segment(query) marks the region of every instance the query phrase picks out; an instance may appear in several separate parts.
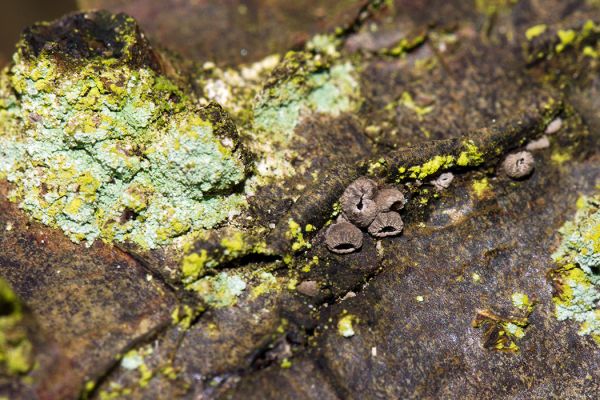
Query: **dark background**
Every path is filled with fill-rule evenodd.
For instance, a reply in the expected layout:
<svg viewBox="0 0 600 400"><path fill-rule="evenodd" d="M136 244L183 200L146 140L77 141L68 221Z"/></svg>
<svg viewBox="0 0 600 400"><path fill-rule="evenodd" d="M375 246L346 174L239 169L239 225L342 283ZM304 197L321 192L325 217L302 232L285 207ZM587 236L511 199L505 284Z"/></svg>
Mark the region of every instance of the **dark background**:
<svg viewBox="0 0 600 400"><path fill-rule="evenodd" d="M0 2L2 9L0 16L0 65L4 65L11 57L14 50L14 46L22 29L27 26L35 22L40 21L52 20L66 13L77 10L76 0L13 0Z"/></svg>

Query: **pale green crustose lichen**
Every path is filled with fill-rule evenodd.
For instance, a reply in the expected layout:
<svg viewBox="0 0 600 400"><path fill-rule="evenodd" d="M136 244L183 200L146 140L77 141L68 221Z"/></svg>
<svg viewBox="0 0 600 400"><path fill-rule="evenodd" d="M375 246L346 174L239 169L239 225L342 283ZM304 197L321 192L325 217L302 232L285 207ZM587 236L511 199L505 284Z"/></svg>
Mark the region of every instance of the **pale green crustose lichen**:
<svg viewBox="0 0 600 400"><path fill-rule="evenodd" d="M559 248L553 253L552 258L560 267L554 271L554 280L557 284L558 292L554 298L557 320L574 320L580 324L579 334L592 336L600 344L600 309L597 305L600 298L600 197L595 197L581 197L577 203L578 209L573 220L566 222L559 231L562 238Z"/></svg>
<svg viewBox="0 0 600 400"><path fill-rule="evenodd" d="M360 90L355 70L351 64L347 62L316 70L302 77L302 83L294 79L288 80L269 89L261 95L260 100L254 112L254 128L258 130L277 134L281 141L289 140L293 134L294 129L300 122L303 114L310 112L322 113L337 116L344 112L356 110L360 104Z"/></svg>
<svg viewBox="0 0 600 400"><path fill-rule="evenodd" d="M198 280L189 286L188 288L198 293L200 296L209 306L218 308L230 306L236 303L239 296L243 293L247 286L245 281L240 277L236 275L231 275L226 272L222 272L214 276L207 276Z"/></svg>
<svg viewBox="0 0 600 400"><path fill-rule="evenodd" d="M87 58L71 59L65 54L66 61L57 62L55 55L44 49L33 58L26 38L22 38L11 66L2 73L0 84L0 176L13 184L10 197L35 219L62 230L71 240L91 243L98 238L109 241L132 242L148 249L171 243L174 238L190 232L213 227L236 214L245 203L245 197L235 189L246 178L246 166L235 136L235 128L224 128L226 121L212 118L220 109L216 104L200 110L184 90L149 66L131 65L116 56L94 55ZM122 53L133 52L136 38L127 39L135 29L134 21L128 17L117 30L127 44ZM223 112L219 118L227 119Z"/></svg>

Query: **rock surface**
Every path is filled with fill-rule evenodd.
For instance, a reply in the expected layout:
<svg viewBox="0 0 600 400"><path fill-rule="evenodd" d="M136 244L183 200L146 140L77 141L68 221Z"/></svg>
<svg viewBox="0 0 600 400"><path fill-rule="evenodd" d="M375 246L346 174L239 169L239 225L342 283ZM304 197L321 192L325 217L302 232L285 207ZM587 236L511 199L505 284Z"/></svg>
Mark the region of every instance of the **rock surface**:
<svg viewBox="0 0 600 400"><path fill-rule="evenodd" d="M597 94L600 89L600 10L598 3L522 0L347 2L295 2L293 7L279 2L201 2L182 0L136 2L82 1L82 5L129 11L160 47L182 51L185 61L158 49L156 70L209 114L215 127L237 132L251 167L237 191L246 203L240 212L209 229L191 228L169 244L149 249L127 240L78 244L28 211L12 193L15 183L3 182L0 193L0 274L16 294L11 304L23 304L24 316L4 330L31 341L31 368L0 369L0 393L11 398L130 398L333 399L392 398L543 399L556 397L590 399L600 395L600 357L595 312L600 250L593 220L600 183L600 111ZM365 234L360 251L336 255L327 249L324 234L340 213L339 199L347 186L362 175L402 192L408 201L400 212L405 226L400 235L378 239ZM536 167L529 177L513 181L502 172L502 159L546 135L550 145L532 151ZM588 307L581 321L576 313L557 319L557 304L567 310L582 304ZM76 32L68 30L54 40L60 50ZM576 247L563 259L564 243L588 243L586 250ZM432 182L449 171L454 177L447 187ZM254 23L275 14L265 29L257 32ZM82 15L67 16L53 26L67 26ZM87 38L102 50L103 37ZM238 48L248 48L248 57L238 57ZM102 51L101 58L110 60L115 54Z"/></svg>

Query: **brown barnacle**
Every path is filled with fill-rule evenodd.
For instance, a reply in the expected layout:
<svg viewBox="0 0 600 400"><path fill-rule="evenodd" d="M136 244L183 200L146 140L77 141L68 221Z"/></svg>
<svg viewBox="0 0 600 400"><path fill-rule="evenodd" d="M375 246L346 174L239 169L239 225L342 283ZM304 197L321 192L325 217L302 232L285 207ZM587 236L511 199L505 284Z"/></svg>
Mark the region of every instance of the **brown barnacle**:
<svg viewBox="0 0 600 400"><path fill-rule="evenodd" d="M385 188L378 191L374 198L377 208L379 212L396 211L402 209L406 203L406 200L403 194L400 190L393 188Z"/></svg>
<svg viewBox="0 0 600 400"><path fill-rule="evenodd" d="M439 177L431 182L437 190L441 190L446 189L449 187L452 182L454 178L454 176L452 172L445 172L447 173L442 173Z"/></svg>
<svg viewBox="0 0 600 400"><path fill-rule="evenodd" d="M339 254L347 254L356 251L362 247L363 235L361 231L351 223L342 221L332 225L326 230L325 241L328 248L331 252Z"/></svg>
<svg viewBox="0 0 600 400"><path fill-rule="evenodd" d="M366 228L374 219L378 213L378 209L375 203L374 198L377 191L377 184L373 181L367 178L359 178L349 185L344 192L340 200L342 210L349 221L361 228Z"/></svg>
<svg viewBox="0 0 600 400"><path fill-rule="evenodd" d="M399 213L392 211L387 212L383 212L379 213L373 221L368 228L368 232L374 237L381 238L390 236L394 236L400 234L403 228L403 222Z"/></svg>
<svg viewBox="0 0 600 400"><path fill-rule="evenodd" d="M525 177L529 175L533 172L535 163L533 156L530 152L526 151L516 152L518 153L509 154L502 163L502 167L508 176L514 179L519 179Z"/></svg>

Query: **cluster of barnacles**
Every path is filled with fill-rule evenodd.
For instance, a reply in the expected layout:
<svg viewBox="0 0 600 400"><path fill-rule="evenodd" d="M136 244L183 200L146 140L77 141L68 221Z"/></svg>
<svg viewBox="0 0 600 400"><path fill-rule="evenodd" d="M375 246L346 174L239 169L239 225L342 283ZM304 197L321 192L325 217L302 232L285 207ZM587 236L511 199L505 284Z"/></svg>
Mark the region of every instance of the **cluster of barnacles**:
<svg viewBox="0 0 600 400"><path fill-rule="evenodd" d="M347 187L340 199L342 211L336 222L328 228L325 239L328 249L332 252L340 254L347 254L362 248L363 236L361 229L366 230L374 237L379 238L397 235L403 230L403 222L398 211L404 207L406 200L402 192L396 188L388 187L380 188L373 180L363 177L356 180Z"/></svg>
<svg viewBox="0 0 600 400"><path fill-rule="evenodd" d="M381 238L400 234L403 228L403 222L398 211L402 209L406 203L405 197L401 191L392 187L379 187L376 182L368 178L361 177L348 186L340 199L342 212L334 224L327 229L325 237L325 243L331 252L339 254L346 254L354 252L362 247L364 230L374 237ZM502 168L508 177L515 179L523 179L532 174L535 166L535 161L532 154L528 151L520 151L506 156L502 164ZM451 171L440 175L433 183L438 190L448 188L454 177Z"/></svg>

